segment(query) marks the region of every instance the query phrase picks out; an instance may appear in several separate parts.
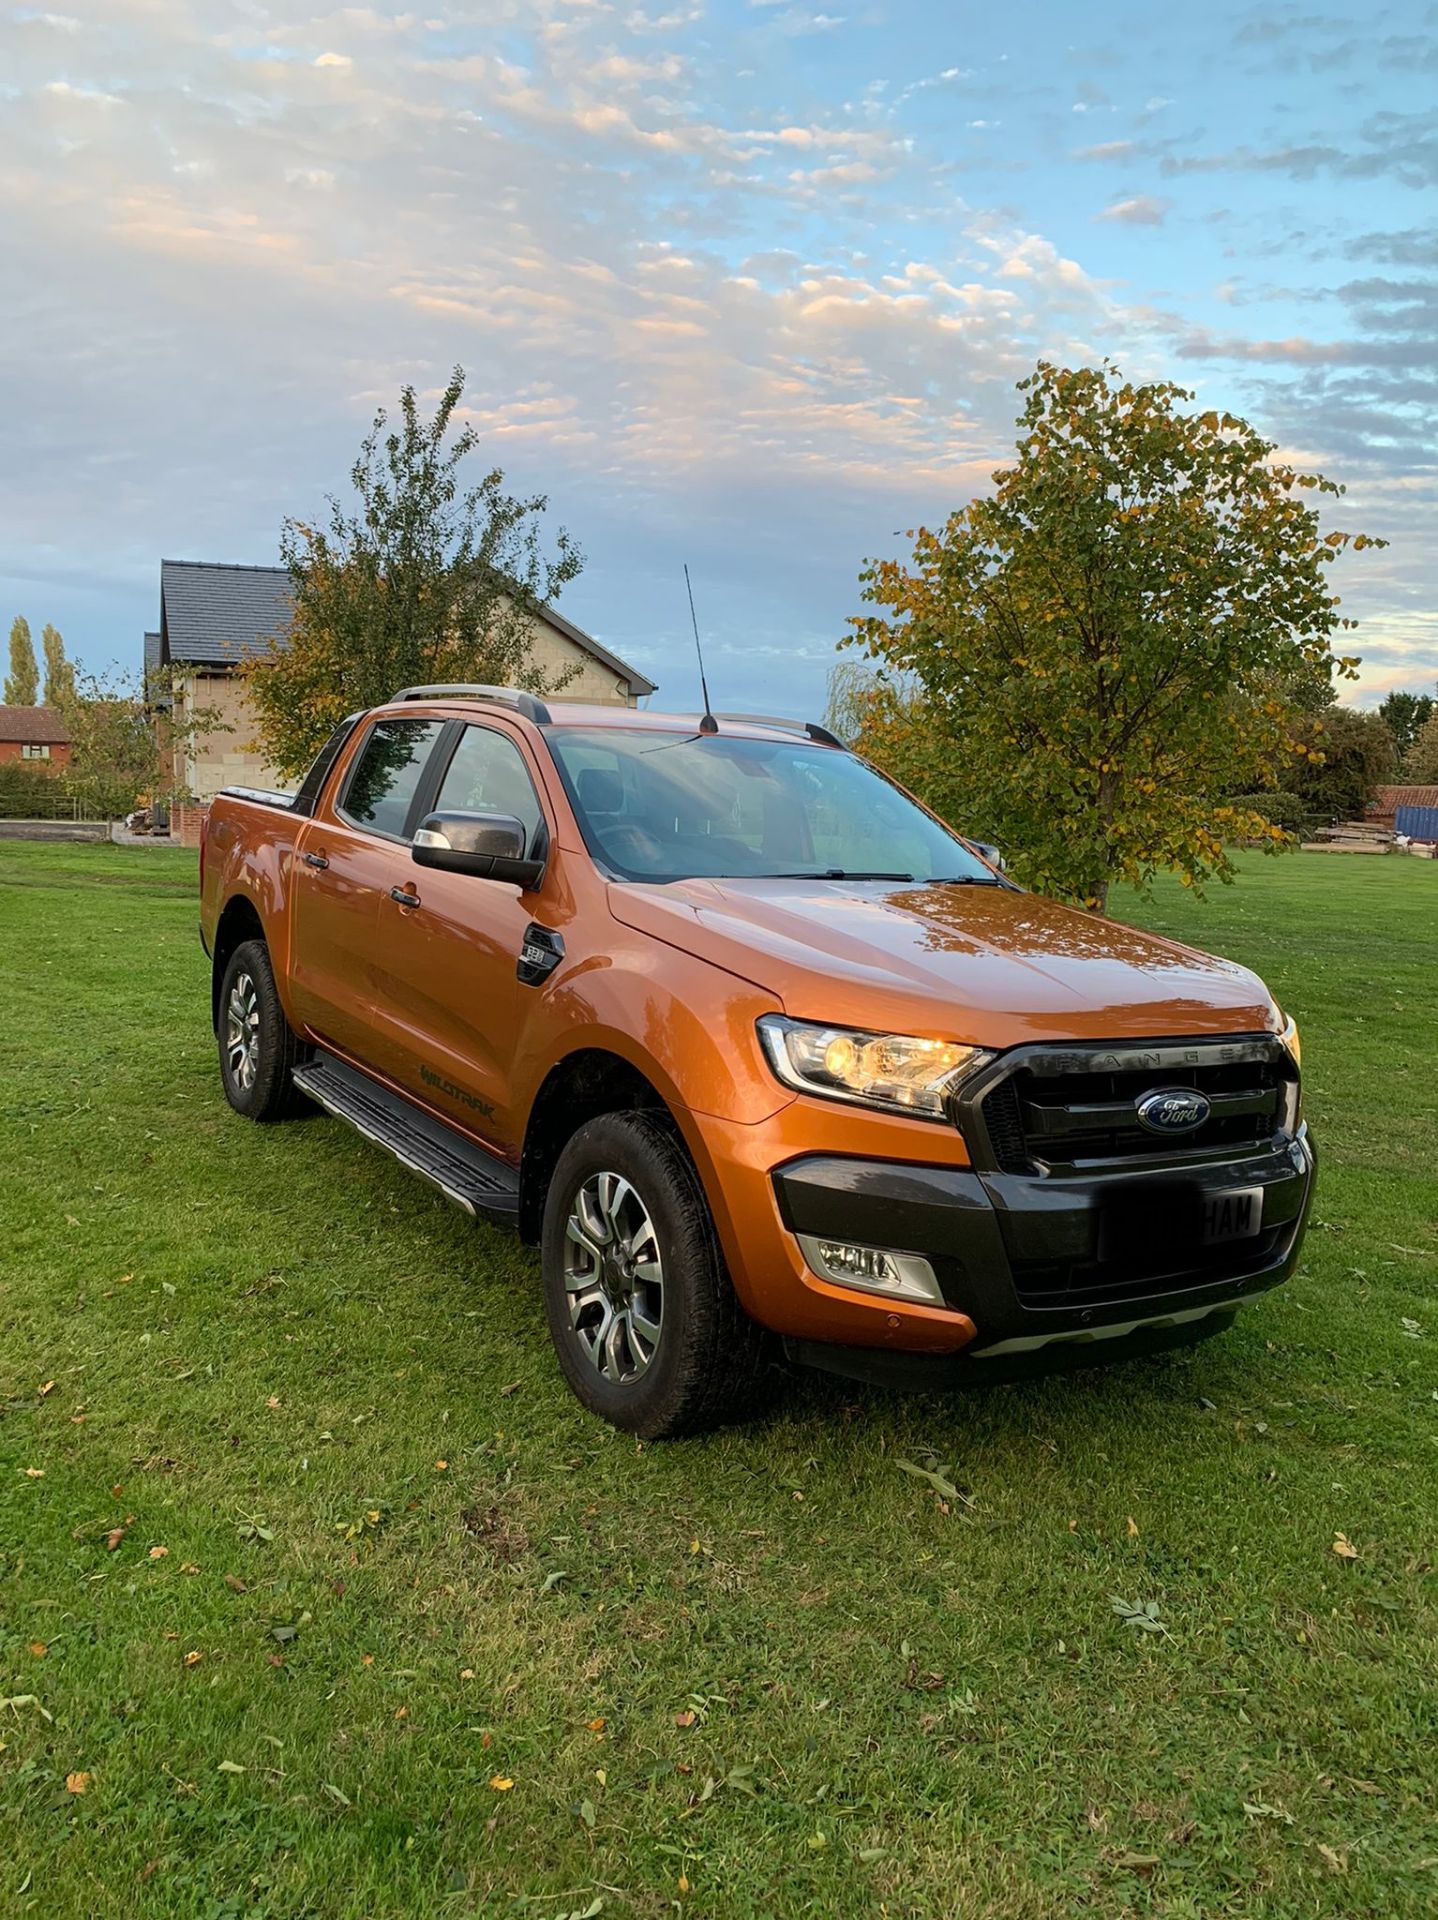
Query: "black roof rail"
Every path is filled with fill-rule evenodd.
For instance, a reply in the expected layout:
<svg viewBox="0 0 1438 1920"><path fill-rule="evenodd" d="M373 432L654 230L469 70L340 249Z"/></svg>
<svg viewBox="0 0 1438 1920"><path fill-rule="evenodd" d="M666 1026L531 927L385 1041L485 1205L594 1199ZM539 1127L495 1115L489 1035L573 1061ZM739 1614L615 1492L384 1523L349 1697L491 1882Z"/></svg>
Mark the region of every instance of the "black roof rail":
<svg viewBox="0 0 1438 1920"><path fill-rule="evenodd" d="M447 683L420 685L401 689L392 696L392 702L462 698L506 706L515 709L524 717L540 725L548 725L552 719L545 701L524 690L480 683Z"/></svg>
<svg viewBox="0 0 1438 1920"><path fill-rule="evenodd" d="M802 733L816 743L844 749L844 743L828 729L818 723L799 721L791 718L751 713L721 712L715 715L715 719L743 724L763 725L791 732Z"/></svg>

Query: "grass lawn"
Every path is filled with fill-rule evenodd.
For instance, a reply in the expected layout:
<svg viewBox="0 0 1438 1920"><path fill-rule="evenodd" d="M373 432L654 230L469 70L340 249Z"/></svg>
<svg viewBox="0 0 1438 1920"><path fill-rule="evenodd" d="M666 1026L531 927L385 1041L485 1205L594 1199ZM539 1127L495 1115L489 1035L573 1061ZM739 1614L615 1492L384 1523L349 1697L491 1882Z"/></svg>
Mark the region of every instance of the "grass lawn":
<svg viewBox="0 0 1438 1920"><path fill-rule="evenodd" d="M228 1111L216 1077L191 857L166 851L0 845L0 1915L375 1916L951 1916L1432 1914L1438 1891L1438 862L1306 856L1257 863L1205 903L1167 886L1132 917L1257 966L1302 1025L1322 1183L1301 1272L1222 1339L1184 1356L959 1399L907 1398L805 1378L764 1425L682 1444L641 1447L582 1414L548 1353L533 1255L462 1216L331 1119L256 1129ZM903 1463L942 1463L969 1499L950 1511ZM1126 1622L1114 1600L1153 1605L1161 1632Z"/></svg>

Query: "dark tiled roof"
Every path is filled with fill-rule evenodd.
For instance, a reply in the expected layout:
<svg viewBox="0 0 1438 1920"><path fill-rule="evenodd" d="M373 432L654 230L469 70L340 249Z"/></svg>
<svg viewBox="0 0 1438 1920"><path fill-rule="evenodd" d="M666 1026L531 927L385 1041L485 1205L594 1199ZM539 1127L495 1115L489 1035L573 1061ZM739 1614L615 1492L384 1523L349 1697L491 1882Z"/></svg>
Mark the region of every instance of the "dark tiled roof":
<svg viewBox="0 0 1438 1920"><path fill-rule="evenodd" d="M63 744L71 741L69 731L56 709L46 706L0 705L0 741L30 744Z"/></svg>
<svg viewBox="0 0 1438 1920"><path fill-rule="evenodd" d="M161 665L161 635L157 632L146 632L144 636L143 655L144 672L147 677L154 673Z"/></svg>
<svg viewBox="0 0 1438 1920"><path fill-rule="evenodd" d="M292 605L290 577L285 568L165 560L161 568L161 635L146 635L145 657L147 673L166 661L204 665L233 665L268 649L270 642L288 628ZM630 684L636 696L654 693L656 684L553 609L546 609L542 616L554 629ZM151 662L150 639L158 638L158 654Z"/></svg>
<svg viewBox="0 0 1438 1920"><path fill-rule="evenodd" d="M263 651L288 628L292 602L290 577L284 568L164 560L161 567L161 615L160 660L187 664L233 666Z"/></svg>

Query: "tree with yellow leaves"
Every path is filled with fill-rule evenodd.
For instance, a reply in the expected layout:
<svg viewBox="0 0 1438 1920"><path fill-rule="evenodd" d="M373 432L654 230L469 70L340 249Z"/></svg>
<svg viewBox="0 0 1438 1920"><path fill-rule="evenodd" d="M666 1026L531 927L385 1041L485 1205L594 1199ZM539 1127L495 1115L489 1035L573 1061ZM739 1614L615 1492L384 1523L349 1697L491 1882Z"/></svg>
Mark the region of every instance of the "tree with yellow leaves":
<svg viewBox="0 0 1438 1920"><path fill-rule="evenodd" d="M1275 449L1241 418L1181 411L1194 395L1172 383L1129 385L1110 364L1072 371L1043 362L1019 388L1026 395L1015 464L994 474L994 492L955 512L941 530L912 533L913 561L871 560L861 576L864 601L879 610L853 618L850 639L880 665L864 745L961 825L1003 843L1019 876L1042 890L1103 909L1114 881L1144 886L1159 869L1177 870L1187 884L1232 875L1225 844L1242 839L1284 844L1282 832L1224 797L1273 785L1282 766L1313 751L1301 719L1357 661L1333 652L1334 636L1356 624L1342 615L1328 576L1338 553L1386 543L1321 527L1314 496L1342 494L1338 484L1272 459Z"/></svg>

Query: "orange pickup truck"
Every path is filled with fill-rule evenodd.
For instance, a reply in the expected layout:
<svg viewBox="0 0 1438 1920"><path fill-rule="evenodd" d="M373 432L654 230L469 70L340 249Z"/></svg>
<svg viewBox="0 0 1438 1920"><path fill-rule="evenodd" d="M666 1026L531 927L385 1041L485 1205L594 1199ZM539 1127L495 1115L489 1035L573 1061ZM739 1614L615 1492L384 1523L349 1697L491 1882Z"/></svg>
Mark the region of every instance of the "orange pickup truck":
<svg viewBox="0 0 1438 1920"><path fill-rule="evenodd" d="M478 1216L511 1223L540 1249L546 1314L560 1366L582 1403L619 1426L650 1438L692 1432L750 1407L784 1359L882 1383L979 1383L1185 1344L1225 1328L1243 1304L1288 1277L1297 1259L1316 1167L1300 1106L1298 1034L1261 982L1244 968L1035 896L820 727L744 716L681 716L558 702L499 687L413 687L339 727L293 797L232 788L212 803L201 860L202 920L223 1089L238 1113L267 1122L316 1102Z"/></svg>

